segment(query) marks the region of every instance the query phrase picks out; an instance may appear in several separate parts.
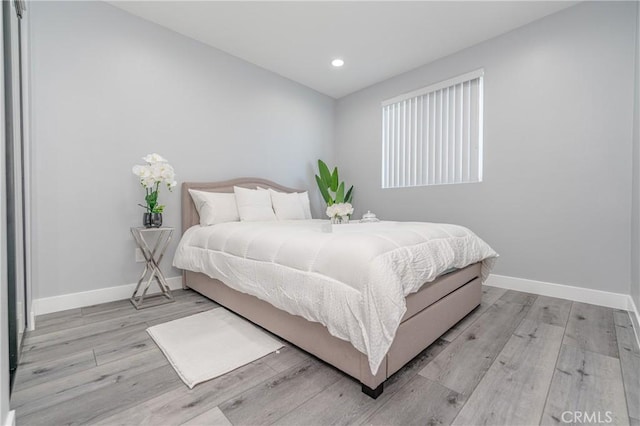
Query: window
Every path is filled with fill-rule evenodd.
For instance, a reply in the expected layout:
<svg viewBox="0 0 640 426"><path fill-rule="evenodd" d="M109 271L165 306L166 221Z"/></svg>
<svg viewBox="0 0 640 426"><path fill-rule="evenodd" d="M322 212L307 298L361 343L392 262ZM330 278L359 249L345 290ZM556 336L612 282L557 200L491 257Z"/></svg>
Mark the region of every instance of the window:
<svg viewBox="0 0 640 426"><path fill-rule="evenodd" d="M482 181L483 107L483 70L478 70L382 102L382 188L392 188L431 185L478 182Z"/></svg>

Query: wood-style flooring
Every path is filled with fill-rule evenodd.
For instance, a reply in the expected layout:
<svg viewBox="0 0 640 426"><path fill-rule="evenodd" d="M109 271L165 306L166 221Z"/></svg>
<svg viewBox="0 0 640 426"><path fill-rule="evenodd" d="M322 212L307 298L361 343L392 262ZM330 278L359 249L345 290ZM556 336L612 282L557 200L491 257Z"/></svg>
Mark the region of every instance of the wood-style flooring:
<svg viewBox="0 0 640 426"><path fill-rule="evenodd" d="M260 425L264 424L309 425L363 424L382 425L520 425L582 423L594 419L616 425L640 425L640 353L628 312L580 303L484 286L482 304L385 383L385 391L376 401L361 393L359 383L292 345L220 377L188 390L144 329L150 326L218 307L215 303L191 291L174 291L177 302L136 311L127 299L38 317L36 330L27 334L11 400L12 407L17 412L17 425L124 424L173 425Z"/></svg>

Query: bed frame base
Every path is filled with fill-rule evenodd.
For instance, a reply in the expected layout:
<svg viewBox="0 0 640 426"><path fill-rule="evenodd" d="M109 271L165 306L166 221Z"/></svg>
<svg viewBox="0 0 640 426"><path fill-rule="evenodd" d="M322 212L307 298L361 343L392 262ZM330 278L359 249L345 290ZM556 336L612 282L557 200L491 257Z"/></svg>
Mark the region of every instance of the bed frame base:
<svg viewBox="0 0 640 426"><path fill-rule="evenodd" d="M361 382L363 392L374 399L383 392L383 382L436 340L450 328L480 304L482 291L479 277L480 265L476 264L440 278L428 286L435 286L428 294L437 294L438 287L448 288L450 292L434 302L419 299L424 296L421 291L407 298L408 311L397 332L393 343L375 376L371 373L367 356L356 350L349 342L333 337L323 325L289 314L253 296L239 292L218 281L203 274L185 271L185 286L202 294L230 310L260 326L348 374ZM426 302L429 306L414 306L417 302Z"/></svg>
<svg viewBox="0 0 640 426"><path fill-rule="evenodd" d="M370 397L374 399L376 399L383 393L384 387L384 382L377 387L378 388L372 389L364 384L363 383L361 388L363 393Z"/></svg>

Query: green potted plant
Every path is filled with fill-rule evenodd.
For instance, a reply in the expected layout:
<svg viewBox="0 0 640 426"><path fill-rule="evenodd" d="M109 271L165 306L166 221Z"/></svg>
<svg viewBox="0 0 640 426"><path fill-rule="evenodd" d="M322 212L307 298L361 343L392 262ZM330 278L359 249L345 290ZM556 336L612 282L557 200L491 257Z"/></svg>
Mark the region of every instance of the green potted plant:
<svg viewBox="0 0 640 426"><path fill-rule="evenodd" d="M338 174L338 168L334 167L332 173L328 166L322 160L318 160L319 175L314 175L321 194L327 205L326 213L331 219L333 223L344 223L348 222L350 216L353 212L353 208L351 204L353 193L353 185L345 192L345 185L344 181L340 182Z"/></svg>

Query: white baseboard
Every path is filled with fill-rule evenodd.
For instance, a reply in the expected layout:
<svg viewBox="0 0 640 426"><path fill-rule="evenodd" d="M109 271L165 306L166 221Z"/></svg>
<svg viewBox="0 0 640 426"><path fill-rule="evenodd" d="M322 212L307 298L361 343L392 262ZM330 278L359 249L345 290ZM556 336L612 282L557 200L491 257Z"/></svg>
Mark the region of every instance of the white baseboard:
<svg viewBox="0 0 640 426"><path fill-rule="evenodd" d="M62 295L58 296L34 299L32 304L32 308L35 315L39 315L103 303L130 298L137 284L129 284L120 286ZM167 283L172 290L182 288L182 276L177 277L167 278ZM159 292L158 286L152 283L149 294L151 294Z"/></svg>
<svg viewBox="0 0 640 426"><path fill-rule="evenodd" d="M14 426L16 425L15 418L15 410L12 410L8 412L4 422L4 426Z"/></svg>
<svg viewBox="0 0 640 426"><path fill-rule="evenodd" d="M525 292L603 306L618 309L628 310L640 322L640 317L638 309L630 295L603 291L552 283L499 275L491 274L484 285ZM135 289L136 284L125 285L38 299L33 300L32 307L32 315L39 315L129 298ZM182 277L167 278L168 285L172 290L182 288ZM158 288L154 285L151 289L150 294L158 292ZM31 320L35 329L35 318Z"/></svg>
<svg viewBox="0 0 640 426"><path fill-rule="evenodd" d="M640 314L638 308L635 304L633 298L629 295L628 309L630 316L635 316L635 322L633 317L631 319L634 325L635 336L639 347L640 347Z"/></svg>
<svg viewBox="0 0 640 426"><path fill-rule="evenodd" d="M629 310L629 304L633 302L630 295L603 291L560 284L544 282L513 277L491 274L485 283L485 285L541 295L565 299L618 309Z"/></svg>

